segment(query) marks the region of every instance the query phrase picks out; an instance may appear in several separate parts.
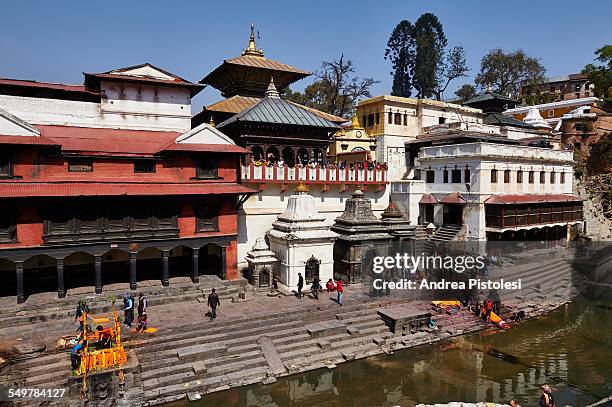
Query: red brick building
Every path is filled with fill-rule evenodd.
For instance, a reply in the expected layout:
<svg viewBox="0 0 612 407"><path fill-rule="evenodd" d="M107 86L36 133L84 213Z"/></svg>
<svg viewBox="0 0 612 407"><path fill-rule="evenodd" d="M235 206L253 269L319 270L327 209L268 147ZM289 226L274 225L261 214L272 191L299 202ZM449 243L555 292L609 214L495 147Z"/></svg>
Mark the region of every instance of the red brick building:
<svg viewBox="0 0 612 407"><path fill-rule="evenodd" d="M188 276L196 283L202 274L214 274L223 279L237 279L237 203L253 191L240 185L239 162L244 150L211 125L203 124L190 131L190 100L201 87L150 65L146 64L100 74L86 74L85 86L48 84L37 82L0 79L0 273L2 280L0 296L16 296L21 303L32 294L57 290L60 298L73 288L91 286L99 294L107 284L128 283L135 290L141 280L157 280L167 286L173 277Z"/></svg>

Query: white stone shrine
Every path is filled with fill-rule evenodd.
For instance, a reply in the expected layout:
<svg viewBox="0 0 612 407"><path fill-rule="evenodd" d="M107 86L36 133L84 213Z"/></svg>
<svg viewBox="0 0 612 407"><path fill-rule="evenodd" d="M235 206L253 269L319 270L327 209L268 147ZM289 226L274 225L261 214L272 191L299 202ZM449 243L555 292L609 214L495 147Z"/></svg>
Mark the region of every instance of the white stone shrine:
<svg viewBox="0 0 612 407"><path fill-rule="evenodd" d="M318 276L320 280L324 282L333 277L333 251L334 243L338 235L330 230L330 226L325 221L325 217L319 213L315 207L315 198L307 194L306 186L301 182L289 199L286 209L273 224L273 228L267 233L271 251L274 252L279 261L276 272L279 282L291 290L296 290L298 281L298 273L301 273L305 280L305 286L312 281L313 276Z"/></svg>

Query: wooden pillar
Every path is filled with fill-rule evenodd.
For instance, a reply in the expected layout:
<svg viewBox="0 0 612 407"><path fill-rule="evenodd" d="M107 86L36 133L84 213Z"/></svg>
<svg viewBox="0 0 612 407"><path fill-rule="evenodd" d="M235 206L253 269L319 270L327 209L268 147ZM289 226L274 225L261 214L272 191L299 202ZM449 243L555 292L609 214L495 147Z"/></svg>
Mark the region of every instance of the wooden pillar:
<svg viewBox="0 0 612 407"><path fill-rule="evenodd" d="M197 248L192 250L192 282L194 283L198 283L199 281L199 249Z"/></svg>
<svg viewBox="0 0 612 407"><path fill-rule="evenodd" d="M169 286L169 250L163 250L162 253L162 285L165 286Z"/></svg>
<svg viewBox="0 0 612 407"><path fill-rule="evenodd" d="M24 276L23 263L24 262L20 261L15 262L16 268L16 280L17 302L22 304L25 300L24 287Z"/></svg>
<svg viewBox="0 0 612 407"><path fill-rule="evenodd" d="M131 251L129 255L130 273L130 290L136 290L137 288L137 253L132 252Z"/></svg>
<svg viewBox="0 0 612 407"><path fill-rule="evenodd" d="M62 259L57 259L56 268L57 268L57 272L58 294L58 298L64 298L66 294L65 290L64 277L64 260Z"/></svg>
<svg viewBox="0 0 612 407"><path fill-rule="evenodd" d="M94 266L95 270L95 293L98 294L102 293L102 256L95 256Z"/></svg>
<svg viewBox="0 0 612 407"><path fill-rule="evenodd" d="M226 252L226 246L221 246L221 276L220 276L222 280L226 280L227 278L227 266L226 261L227 257Z"/></svg>

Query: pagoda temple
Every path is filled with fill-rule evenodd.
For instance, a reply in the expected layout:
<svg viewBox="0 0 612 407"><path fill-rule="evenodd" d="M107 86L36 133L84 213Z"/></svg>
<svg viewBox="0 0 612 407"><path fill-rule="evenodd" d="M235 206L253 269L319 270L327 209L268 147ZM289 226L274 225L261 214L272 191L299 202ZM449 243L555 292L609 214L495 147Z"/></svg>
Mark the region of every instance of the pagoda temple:
<svg viewBox="0 0 612 407"><path fill-rule="evenodd" d="M311 75L311 73L300 69L265 57L263 50L257 48L254 31L254 25L251 25L251 32L247 48L243 50L241 56L225 60L219 66L203 78L199 83L219 90L225 99L207 106L199 113L193 117L192 123L194 127L204 122L209 123L212 119L213 123L220 123L252 106L264 97L272 76L276 87L281 92L291 84ZM302 106L323 118L338 124L346 121L346 119Z"/></svg>

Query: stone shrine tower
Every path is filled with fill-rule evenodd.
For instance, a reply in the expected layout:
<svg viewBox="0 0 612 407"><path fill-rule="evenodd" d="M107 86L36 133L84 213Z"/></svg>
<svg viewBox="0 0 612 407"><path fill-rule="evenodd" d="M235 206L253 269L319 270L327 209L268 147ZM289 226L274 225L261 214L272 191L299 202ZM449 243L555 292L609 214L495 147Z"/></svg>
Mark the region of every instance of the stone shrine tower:
<svg viewBox="0 0 612 407"><path fill-rule="evenodd" d="M276 273L280 282L292 290L297 289L298 273L302 274L307 285L315 275L324 282L333 277L333 249L337 234L330 231L330 226L325 223L325 218L316 210L314 197L308 195L306 186L301 182L296 188L295 193L289 197L286 209L273 224L273 228L267 233L270 244L270 250L274 252L279 261L278 269Z"/></svg>
<svg viewBox="0 0 612 407"><path fill-rule="evenodd" d="M366 276L368 265L374 256L386 256L389 250L389 243L393 238L382 221L375 216L372 210L370 199L366 198L361 190L356 190L351 197L347 200L344 212L340 217L336 218L331 230L339 235L334 247L334 271L336 275L340 275L344 281L355 283L362 282Z"/></svg>

